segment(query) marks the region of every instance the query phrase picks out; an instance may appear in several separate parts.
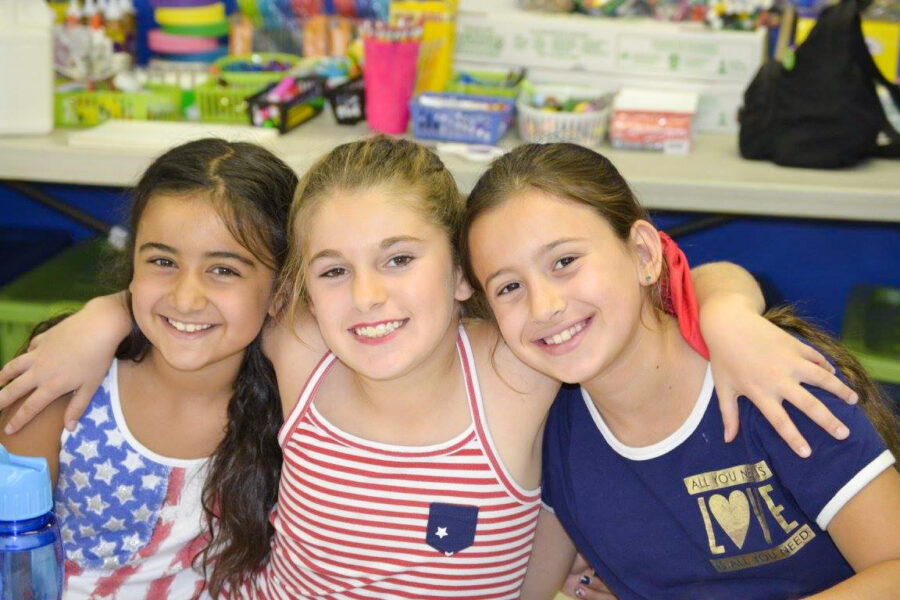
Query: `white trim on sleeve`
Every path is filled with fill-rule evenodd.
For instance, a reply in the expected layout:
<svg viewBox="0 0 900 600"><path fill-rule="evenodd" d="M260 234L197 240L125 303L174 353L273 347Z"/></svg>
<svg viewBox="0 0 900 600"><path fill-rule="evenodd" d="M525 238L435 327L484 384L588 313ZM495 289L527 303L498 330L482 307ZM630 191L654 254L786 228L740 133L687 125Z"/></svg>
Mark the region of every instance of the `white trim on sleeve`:
<svg viewBox="0 0 900 600"><path fill-rule="evenodd" d="M896 459L889 450L885 450L861 470L839 490L823 508L816 518L816 523L822 530L826 530L830 522L843 506L868 484L884 471L895 463Z"/></svg>
<svg viewBox="0 0 900 600"><path fill-rule="evenodd" d="M542 509L546 510L555 516L555 511L551 506L547 504L546 504L542 499L541 504Z"/></svg>

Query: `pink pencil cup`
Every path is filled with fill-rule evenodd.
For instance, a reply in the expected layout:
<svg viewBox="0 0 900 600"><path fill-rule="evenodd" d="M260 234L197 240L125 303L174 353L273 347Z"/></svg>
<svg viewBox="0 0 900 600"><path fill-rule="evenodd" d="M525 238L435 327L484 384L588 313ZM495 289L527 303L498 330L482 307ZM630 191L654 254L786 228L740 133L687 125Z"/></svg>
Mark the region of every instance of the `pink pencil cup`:
<svg viewBox="0 0 900 600"><path fill-rule="evenodd" d="M376 38L366 38L364 42L365 64L363 71L366 97L366 119L372 131L387 134L401 134L406 132L410 115L409 104L416 82L418 52L420 44L419 40L399 42L383 41Z"/></svg>

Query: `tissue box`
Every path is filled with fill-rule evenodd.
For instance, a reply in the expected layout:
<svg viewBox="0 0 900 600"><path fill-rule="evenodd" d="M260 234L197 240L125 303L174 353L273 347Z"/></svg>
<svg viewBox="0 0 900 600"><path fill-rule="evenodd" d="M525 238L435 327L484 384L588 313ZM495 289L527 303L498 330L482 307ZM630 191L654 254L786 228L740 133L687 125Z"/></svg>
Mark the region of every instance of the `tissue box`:
<svg viewBox="0 0 900 600"><path fill-rule="evenodd" d="M689 92L678 92L632 88L622 88L613 102L613 110L609 126L609 137L611 145L616 148L660 151L668 153L686 153L690 151L692 140L692 125L698 102L698 94Z"/></svg>

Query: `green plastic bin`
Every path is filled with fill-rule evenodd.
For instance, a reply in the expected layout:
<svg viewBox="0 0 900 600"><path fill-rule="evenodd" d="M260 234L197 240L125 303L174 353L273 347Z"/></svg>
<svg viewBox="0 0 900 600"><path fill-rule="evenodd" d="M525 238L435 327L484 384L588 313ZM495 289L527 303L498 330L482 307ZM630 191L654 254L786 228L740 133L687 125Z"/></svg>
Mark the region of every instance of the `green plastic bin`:
<svg viewBox="0 0 900 600"><path fill-rule="evenodd" d="M863 285L859 285L852 289L849 297L842 327L841 338L846 347L855 355L873 378L879 381L900 385L900 288Z"/></svg>
<svg viewBox="0 0 900 600"><path fill-rule="evenodd" d="M103 265L108 263L114 251L104 239L94 239L74 245L11 282L0 290L0 363L5 363L16 355L26 342L34 326L47 319L68 312L77 311L88 299L112 291L99 283L99 274Z"/></svg>
<svg viewBox="0 0 900 600"><path fill-rule="evenodd" d="M524 70L507 72L495 70L476 71L456 72L448 83L446 92L507 98L517 98L524 76Z"/></svg>

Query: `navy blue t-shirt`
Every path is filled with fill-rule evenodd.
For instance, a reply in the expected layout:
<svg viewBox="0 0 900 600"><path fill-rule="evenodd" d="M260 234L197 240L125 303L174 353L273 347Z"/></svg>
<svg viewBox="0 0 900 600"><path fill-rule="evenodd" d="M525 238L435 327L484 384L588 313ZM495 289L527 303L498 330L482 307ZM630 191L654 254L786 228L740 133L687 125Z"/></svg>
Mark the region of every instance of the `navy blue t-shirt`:
<svg viewBox="0 0 900 600"><path fill-rule="evenodd" d="M786 402L785 407L814 452L808 460L798 457L750 402L740 398L740 432L735 442L724 444L722 419L709 369L692 414L676 432L657 444L640 448L626 447L613 436L586 393L578 387L563 388L552 407L545 432L543 502L555 514L579 550L620 599L794 598L825 589L854 574L824 529L839 509L870 481L893 464L895 460L861 409L818 389L809 388L852 432L846 441L838 441Z"/></svg>

